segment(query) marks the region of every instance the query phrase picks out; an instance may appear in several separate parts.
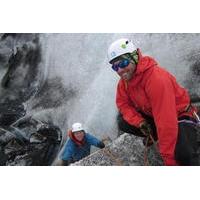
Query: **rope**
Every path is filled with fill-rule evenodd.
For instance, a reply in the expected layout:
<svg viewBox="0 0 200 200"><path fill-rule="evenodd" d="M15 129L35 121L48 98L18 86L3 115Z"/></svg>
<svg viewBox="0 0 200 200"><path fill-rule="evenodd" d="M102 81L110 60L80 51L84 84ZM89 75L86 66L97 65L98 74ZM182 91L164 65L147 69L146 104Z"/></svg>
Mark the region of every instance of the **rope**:
<svg viewBox="0 0 200 200"><path fill-rule="evenodd" d="M148 146L147 145L150 137L148 135L146 142L144 152L144 164L145 166L149 166L148 155L147 156L148 150Z"/></svg>
<svg viewBox="0 0 200 200"><path fill-rule="evenodd" d="M122 159L121 161L118 157L117 159L117 156L112 153L108 148L104 148L103 150L103 154L104 152L108 157L112 158L110 159L112 160L119 166L123 166L124 165Z"/></svg>
<svg viewBox="0 0 200 200"><path fill-rule="evenodd" d="M156 148L156 149L159 153L159 150L157 146L156 142L150 133L149 136L147 138L146 145L145 143L144 156L144 166L149 166L148 155L148 143L149 139L151 139L153 143Z"/></svg>

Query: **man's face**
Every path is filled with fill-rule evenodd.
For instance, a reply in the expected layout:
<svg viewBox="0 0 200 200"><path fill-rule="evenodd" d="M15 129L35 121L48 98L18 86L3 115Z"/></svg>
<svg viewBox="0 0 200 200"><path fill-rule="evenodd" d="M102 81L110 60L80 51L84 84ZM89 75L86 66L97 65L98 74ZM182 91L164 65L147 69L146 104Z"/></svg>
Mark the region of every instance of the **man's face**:
<svg viewBox="0 0 200 200"><path fill-rule="evenodd" d="M136 65L133 63L129 61L130 62L126 62L125 60L119 60L115 62L114 62L112 66L116 66L115 69L114 69L123 80L127 81L131 80L135 71ZM125 63L123 66L123 62ZM122 66L124 67L119 67Z"/></svg>
<svg viewBox="0 0 200 200"><path fill-rule="evenodd" d="M75 138L79 141L82 141L84 137L84 132L82 131L78 131L73 133Z"/></svg>

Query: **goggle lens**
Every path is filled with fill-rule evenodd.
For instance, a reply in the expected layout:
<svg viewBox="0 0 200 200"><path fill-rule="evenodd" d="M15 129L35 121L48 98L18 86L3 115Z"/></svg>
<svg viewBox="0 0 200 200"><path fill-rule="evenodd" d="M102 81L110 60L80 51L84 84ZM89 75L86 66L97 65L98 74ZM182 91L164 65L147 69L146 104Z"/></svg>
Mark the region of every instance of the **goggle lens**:
<svg viewBox="0 0 200 200"><path fill-rule="evenodd" d="M119 62L120 63L114 64L112 65L112 69L117 72L119 69L120 67L122 69L128 66L130 62L128 59L124 59Z"/></svg>

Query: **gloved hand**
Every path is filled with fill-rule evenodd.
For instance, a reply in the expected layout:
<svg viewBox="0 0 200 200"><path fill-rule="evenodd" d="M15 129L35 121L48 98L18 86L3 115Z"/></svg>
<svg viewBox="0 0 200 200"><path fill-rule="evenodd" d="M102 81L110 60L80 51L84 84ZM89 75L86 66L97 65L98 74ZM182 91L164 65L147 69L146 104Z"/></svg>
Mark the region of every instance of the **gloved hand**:
<svg viewBox="0 0 200 200"><path fill-rule="evenodd" d="M144 135L145 136L147 137L148 136L152 133L151 125L145 121L143 121L140 125L140 127L139 125L140 130Z"/></svg>
<svg viewBox="0 0 200 200"><path fill-rule="evenodd" d="M105 146L104 142L101 141L98 145L98 147L102 149L102 148L106 147Z"/></svg>
<svg viewBox="0 0 200 200"><path fill-rule="evenodd" d="M101 141L106 145L107 145L113 141L111 139L108 135L107 137L103 137Z"/></svg>

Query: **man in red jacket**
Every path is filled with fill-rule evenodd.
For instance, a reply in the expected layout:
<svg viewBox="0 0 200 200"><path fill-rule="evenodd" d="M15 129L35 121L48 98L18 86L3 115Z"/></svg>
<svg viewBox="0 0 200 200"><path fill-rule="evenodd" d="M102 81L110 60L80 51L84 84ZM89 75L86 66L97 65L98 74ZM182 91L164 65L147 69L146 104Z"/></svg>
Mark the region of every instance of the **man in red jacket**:
<svg viewBox="0 0 200 200"><path fill-rule="evenodd" d="M165 165L198 165L198 150L199 146L198 142L197 125L199 119L196 113L196 108L191 105L189 96L186 90L180 85L176 81L175 77L164 69L160 67L154 59L148 56L143 56L141 53L129 39L119 39L111 44L108 50L109 63L112 64L112 68L120 77L120 79L117 87L116 102L120 114L118 118L118 123L119 127L122 131L146 138L151 134L155 140L158 140L158 146Z"/></svg>

